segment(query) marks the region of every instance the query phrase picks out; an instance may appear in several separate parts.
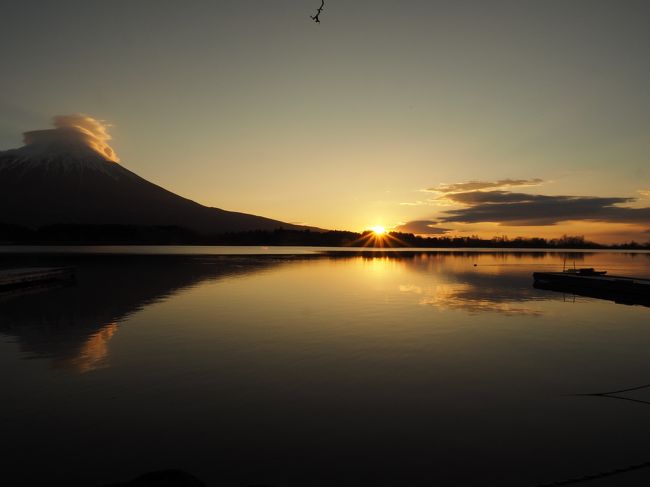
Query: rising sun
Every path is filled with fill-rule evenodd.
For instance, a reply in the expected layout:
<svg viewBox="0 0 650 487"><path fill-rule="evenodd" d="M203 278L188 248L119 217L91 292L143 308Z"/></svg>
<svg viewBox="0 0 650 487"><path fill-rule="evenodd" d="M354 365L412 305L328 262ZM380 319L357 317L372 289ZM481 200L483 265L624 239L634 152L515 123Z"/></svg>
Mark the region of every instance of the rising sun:
<svg viewBox="0 0 650 487"><path fill-rule="evenodd" d="M386 229L382 226L374 226L370 228L374 234L378 235L382 235L386 233Z"/></svg>

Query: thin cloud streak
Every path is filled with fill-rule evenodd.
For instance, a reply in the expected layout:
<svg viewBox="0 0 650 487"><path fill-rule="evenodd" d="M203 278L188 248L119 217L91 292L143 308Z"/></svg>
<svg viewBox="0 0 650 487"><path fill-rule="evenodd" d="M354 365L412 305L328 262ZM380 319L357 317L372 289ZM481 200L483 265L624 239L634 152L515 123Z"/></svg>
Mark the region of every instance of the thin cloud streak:
<svg viewBox="0 0 650 487"><path fill-rule="evenodd" d="M439 186L426 189L427 192L448 193L452 193L492 189L505 188L517 186L521 187L528 186L538 186L544 182L541 178L525 179L514 179L506 178L494 182L482 181L471 181L462 183L444 184L439 185Z"/></svg>

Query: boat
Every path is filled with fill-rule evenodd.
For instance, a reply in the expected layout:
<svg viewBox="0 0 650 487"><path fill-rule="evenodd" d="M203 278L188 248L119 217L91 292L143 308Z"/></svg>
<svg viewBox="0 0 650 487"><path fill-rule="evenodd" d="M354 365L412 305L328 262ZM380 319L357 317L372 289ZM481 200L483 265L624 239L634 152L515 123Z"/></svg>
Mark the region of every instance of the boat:
<svg viewBox="0 0 650 487"><path fill-rule="evenodd" d="M639 304L650 307L650 279L634 277L611 275L606 275L606 271L597 271L591 268L569 269L560 272L534 272L533 275L535 288L609 300L625 304Z"/></svg>

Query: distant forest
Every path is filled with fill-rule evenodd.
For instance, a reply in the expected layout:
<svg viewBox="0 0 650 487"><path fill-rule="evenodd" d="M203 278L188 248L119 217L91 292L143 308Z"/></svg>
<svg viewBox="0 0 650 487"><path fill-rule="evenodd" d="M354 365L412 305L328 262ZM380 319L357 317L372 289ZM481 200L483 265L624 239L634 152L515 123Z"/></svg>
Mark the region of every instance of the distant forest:
<svg viewBox="0 0 650 487"><path fill-rule="evenodd" d="M650 242L642 243L631 242L614 245L604 245L589 241L582 236L564 236L555 239L495 237L491 239L482 239L477 236L463 237L440 236L432 237L422 237L409 233L391 232L382 237L376 237L372 232L328 231L322 232L289 230L280 228L272 231L251 231L213 235L202 235L182 227L174 226L94 225L57 224L34 229L16 225L0 224L0 244L7 245L222 245L289 246L358 247L373 247L396 248L404 247L467 248L518 248L623 249L650 249Z"/></svg>

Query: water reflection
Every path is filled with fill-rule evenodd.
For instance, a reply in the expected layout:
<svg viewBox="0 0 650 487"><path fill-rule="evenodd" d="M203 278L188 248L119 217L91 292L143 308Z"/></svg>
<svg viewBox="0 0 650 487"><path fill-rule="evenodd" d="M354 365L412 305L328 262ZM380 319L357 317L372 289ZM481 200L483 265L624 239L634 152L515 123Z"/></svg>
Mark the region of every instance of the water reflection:
<svg viewBox="0 0 650 487"><path fill-rule="evenodd" d="M9 262L14 265L76 265L80 272L77 286L10 296L0 302L0 374L2 382L0 457L4 459L5 475L22 478L16 485L104 485L145 472L182 466L210 485L346 486L351 485L497 485L507 487L537 484L646 460L649 429L646 410L628 401L592 400L571 395L577 392L618 391L627 384L645 384L650 366L648 309L583 298L565 304L560 294L532 288L532 271L562 269L563 255L546 253L411 253L404 254L238 257L68 257L69 261ZM631 274L648 275L650 259L590 252L582 265ZM646 389L621 393L626 397L646 401Z"/></svg>
<svg viewBox="0 0 650 487"><path fill-rule="evenodd" d="M78 269L78 285L30 289L0 295L0 333L14 337L24 357L50 358L52 367L87 372L106 366L111 341L117 334L121 322L136 312L192 286L197 286L203 282L272 269L282 264L291 268L315 268L323 270L308 283L312 289L326 289L330 284L341 286L339 274L328 272L326 263L330 262L345 270L395 283L386 291L414 297L413 304L432 307L440 311L463 311L470 314L497 313L506 316L542 316L545 312L540 302L563 299L560 295L535 289L531 285L531 270L545 267L556 269L566 261L586 261L596 266L605 258L610 264L618 262L611 254L528 252L388 252L346 251L307 256L148 256L91 255L77 256L54 255L46 256L2 256L0 264L16 266L45 265L75 265ZM284 293L296 291L279 288L271 291L281 300ZM624 256L620 261L629 262L629 256Z"/></svg>
<svg viewBox="0 0 650 487"><path fill-rule="evenodd" d="M119 323L138 311L154 303L159 302L182 290L199 284L204 281L247 274L271 267L280 262L271 259L211 258L190 258L174 256L125 256L119 257L93 256L82 258L47 258L47 266L72 265L77 266L77 283L69 286L56 285L16 290L1 294L0 319L0 333L14 338L24 356L32 358L49 358L53 368L73 370L80 373L88 372L106 365L109 349L109 343L119 330ZM42 265L32 259L12 259L11 264L16 267Z"/></svg>
<svg viewBox="0 0 650 487"><path fill-rule="evenodd" d="M530 277L531 271L546 269L559 272L563 267L586 262L597 267L631 273L638 277L647 276L650 271L646 262L640 262L641 266L621 266L622 261L628 263L639 256L647 258L650 254L623 254L524 252L511 253L501 252L460 252L446 253L442 252L422 253L415 252L398 258L388 255L381 257L390 261L396 259L415 273L429 274L432 285L419 286L409 283L399 284L400 292L420 295L419 304L450 310L464 310L471 313L496 312L506 315L520 315L541 316L544 312L538 305L540 301L557 300L567 301L566 296L572 296L575 303L575 296L608 300L620 304L650 306L648 296L631 296L626 294L578 289L552 285L533 285ZM373 259L369 254L363 254L362 259ZM555 291L563 294L546 293L542 291Z"/></svg>
<svg viewBox="0 0 650 487"><path fill-rule="evenodd" d="M435 253L413 254L399 258L398 262L409 271L409 275L414 276L426 283L417 285L412 282L400 284L398 288L400 292L418 295L418 304L435 307L440 310L462 310L472 314L492 312L510 316L519 315L540 316L544 311L534 304L546 298L530 287L530 274L528 265L520 268L519 263L526 263L550 259L546 252L523 252L514 254L500 253L457 252L449 253ZM384 259L395 260L395 257L387 256ZM553 255L554 259L564 258L559 255Z"/></svg>
<svg viewBox="0 0 650 487"><path fill-rule="evenodd" d="M102 327L95 333L91 335L81 347L77 355L72 357L55 357L52 365L56 368L74 369L78 372L83 373L98 369L105 365L105 360L108 355L108 343L118 329L117 323L111 323Z"/></svg>
<svg viewBox="0 0 650 487"><path fill-rule="evenodd" d="M488 312L495 312L507 315L520 315L539 316L543 314L542 310L513 303L518 299L522 302L530 301L524 296L511 296L495 295L474 284L466 283L458 283L454 284L442 284L425 288L413 285L399 285L400 292L412 293L420 296L419 304L433 306L442 310L463 310L473 314Z"/></svg>
<svg viewBox="0 0 650 487"><path fill-rule="evenodd" d="M619 304L628 305L637 305L650 307L650 296L644 294L643 291L633 294L629 292L603 289L593 289L576 284L566 283L551 283L535 282L533 286L537 289L551 291L559 293L564 297L569 296L579 296L609 301Z"/></svg>

